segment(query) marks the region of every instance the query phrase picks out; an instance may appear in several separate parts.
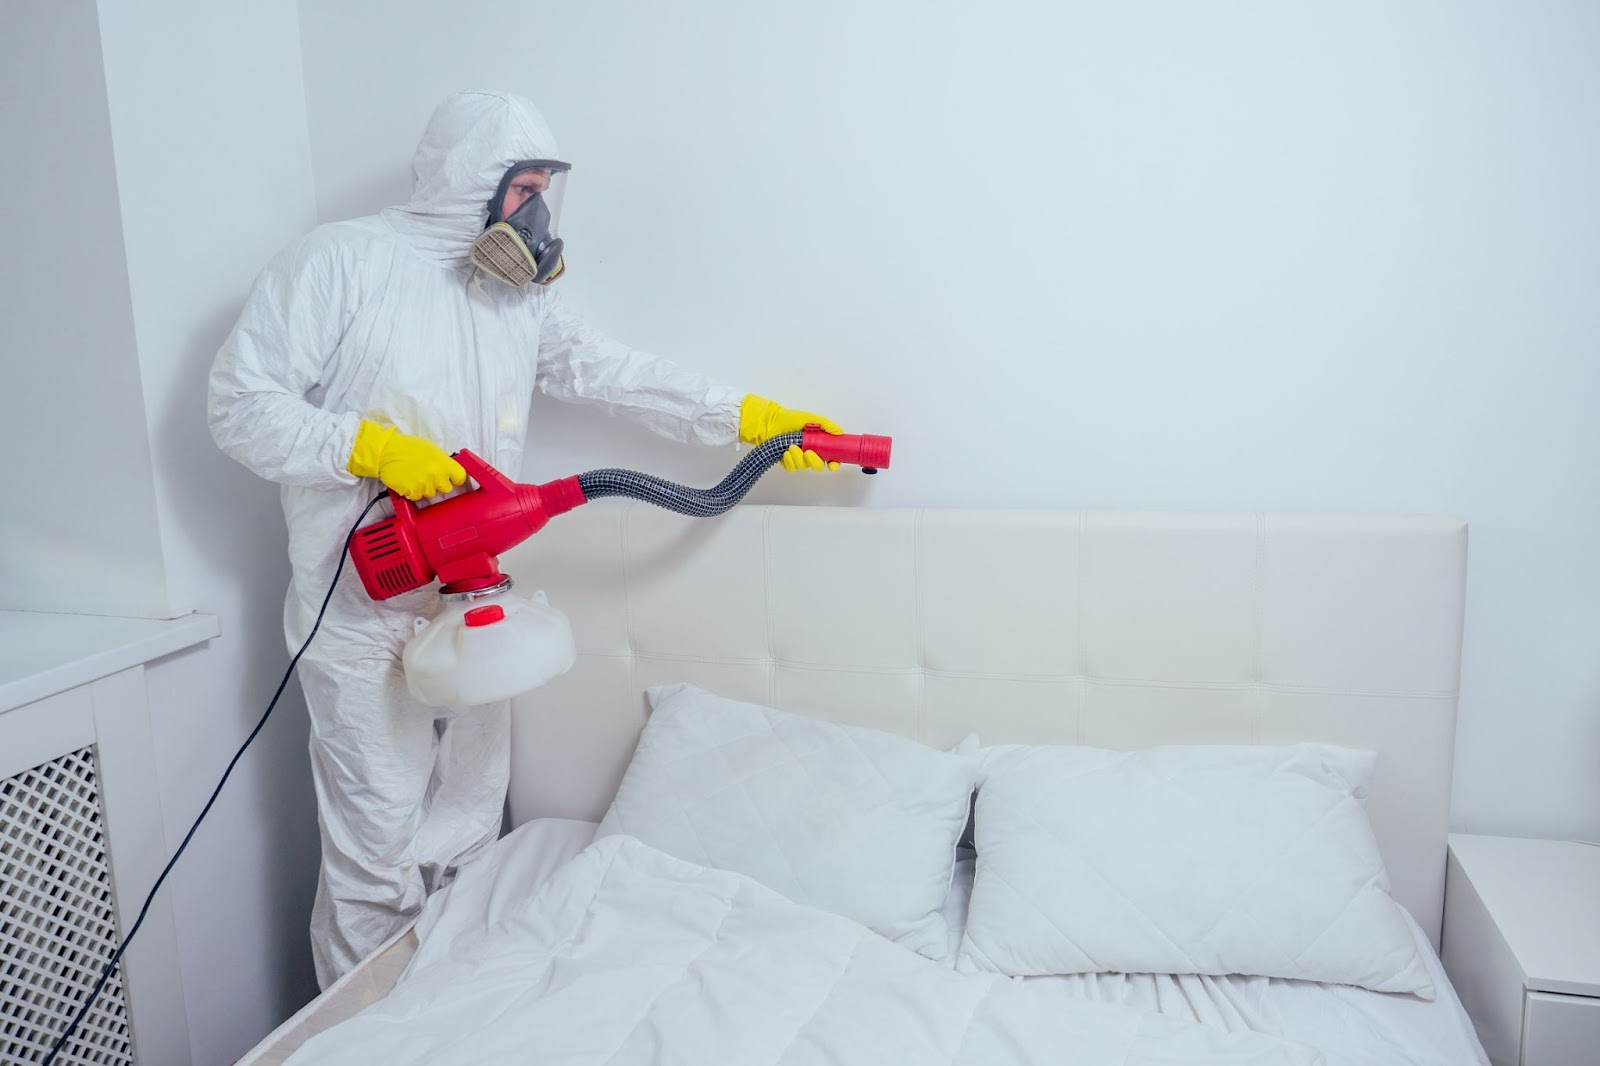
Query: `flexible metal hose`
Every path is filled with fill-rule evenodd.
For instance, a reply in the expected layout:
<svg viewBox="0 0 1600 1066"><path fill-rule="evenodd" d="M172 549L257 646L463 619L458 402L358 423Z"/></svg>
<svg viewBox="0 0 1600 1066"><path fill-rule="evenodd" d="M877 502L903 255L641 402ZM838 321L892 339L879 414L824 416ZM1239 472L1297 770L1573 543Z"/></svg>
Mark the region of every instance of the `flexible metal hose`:
<svg viewBox="0 0 1600 1066"><path fill-rule="evenodd" d="M787 448L801 444L804 434L796 432L774 437L753 448L720 483L710 488L698 489L632 470L610 468L590 471L578 475L579 484L586 500L609 496L621 496L636 499L692 517L709 517L722 514L738 503L770 468L779 462Z"/></svg>

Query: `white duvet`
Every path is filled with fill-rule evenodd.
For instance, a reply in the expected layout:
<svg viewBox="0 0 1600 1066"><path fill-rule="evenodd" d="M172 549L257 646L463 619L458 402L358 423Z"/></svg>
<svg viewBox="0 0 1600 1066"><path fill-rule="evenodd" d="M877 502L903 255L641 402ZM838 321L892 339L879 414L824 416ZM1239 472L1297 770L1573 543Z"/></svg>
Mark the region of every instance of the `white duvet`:
<svg viewBox="0 0 1600 1066"><path fill-rule="evenodd" d="M386 999L307 1042L288 1066L516 1063L729 1066L797 1066L801 1064L1004 1064L1306 1066L1323 1061L1315 1051L1255 1033L1228 1033L1127 1008L1042 995L1040 986L989 975L958 975L841 917L795 904L741 875L709 870L659 853L630 837L616 835L591 845L530 895L499 899L476 927L457 936L426 938L402 981Z"/></svg>

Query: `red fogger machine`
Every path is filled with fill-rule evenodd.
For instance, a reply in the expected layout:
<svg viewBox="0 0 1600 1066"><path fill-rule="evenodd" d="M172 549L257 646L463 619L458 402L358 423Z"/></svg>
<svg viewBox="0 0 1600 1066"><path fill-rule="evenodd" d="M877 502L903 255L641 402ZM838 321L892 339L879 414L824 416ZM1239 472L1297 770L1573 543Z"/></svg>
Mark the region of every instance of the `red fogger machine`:
<svg viewBox="0 0 1600 1066"><path fill-rule="evenodd" d="M708 489L692 488L632 470L601 469L541 484L517 484L467 449L455 455L477 487L422 507L391 493L394 516L355 530L348 551L365 590L374 600L384 600L440 582L444 605L432 619L416 619L416 635L407 643L402 657L408 684L416 697L431 706L467 707L491 703L534 689L571 666L576 654L569 623L539 592L532 599L511 594L511 581L499 569L498 556L537 533L553 517L599 497L618 496L637 499L694 517L710 517L728 511L793 446L815 453L826 462L859 466L867 474L889 467L892 443L888 436L827 433L815 425L801 431L775 437L750 450L721 482Z"/></svg>

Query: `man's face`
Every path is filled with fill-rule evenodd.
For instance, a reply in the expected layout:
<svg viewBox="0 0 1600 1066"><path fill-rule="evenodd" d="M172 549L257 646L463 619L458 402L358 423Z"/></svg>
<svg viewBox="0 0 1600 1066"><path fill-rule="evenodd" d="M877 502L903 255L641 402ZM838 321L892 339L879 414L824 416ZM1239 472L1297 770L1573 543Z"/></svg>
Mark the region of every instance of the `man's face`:
<svg viewBox="0 0 1600 1066"><path fill-rule="evenodd" d="M550 185L550 171L543 169L530 169L518 173L513 179L506 191L499 216L502 220L508 218L528 200L537 194L544 192Z"/></svg>

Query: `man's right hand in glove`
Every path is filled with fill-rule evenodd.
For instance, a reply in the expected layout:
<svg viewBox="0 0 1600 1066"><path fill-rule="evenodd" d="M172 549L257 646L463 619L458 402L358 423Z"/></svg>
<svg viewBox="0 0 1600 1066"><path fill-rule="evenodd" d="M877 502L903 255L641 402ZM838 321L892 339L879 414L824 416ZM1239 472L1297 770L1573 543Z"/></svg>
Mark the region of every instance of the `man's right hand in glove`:
<svg viewBox="0 0 1600 1066"><path fill-rule="evenodd" d="M377 477L392 491L413 501L448 492L466 480L465 468L429 440L400 433L394 427L362 420L347 466L348 471L358 477Z"/></svg>

